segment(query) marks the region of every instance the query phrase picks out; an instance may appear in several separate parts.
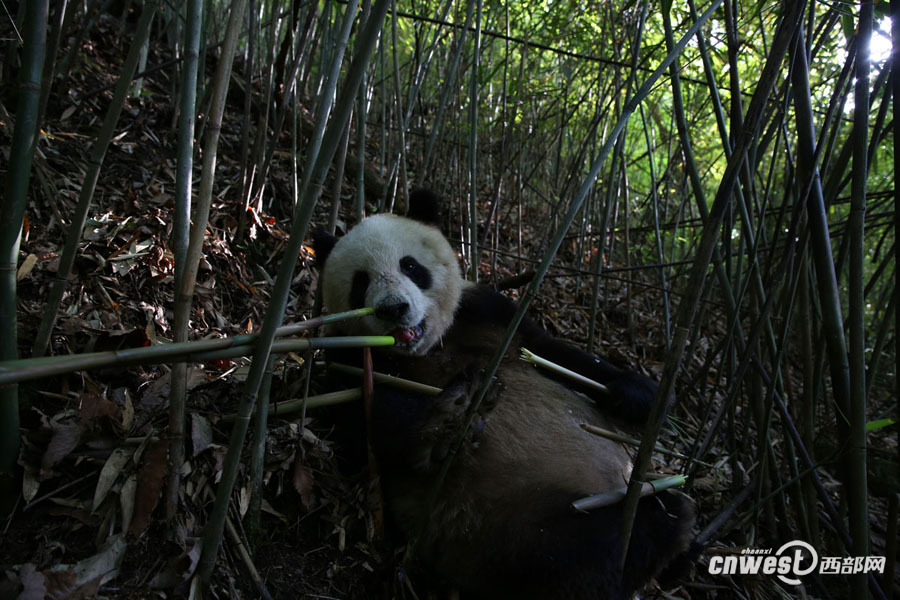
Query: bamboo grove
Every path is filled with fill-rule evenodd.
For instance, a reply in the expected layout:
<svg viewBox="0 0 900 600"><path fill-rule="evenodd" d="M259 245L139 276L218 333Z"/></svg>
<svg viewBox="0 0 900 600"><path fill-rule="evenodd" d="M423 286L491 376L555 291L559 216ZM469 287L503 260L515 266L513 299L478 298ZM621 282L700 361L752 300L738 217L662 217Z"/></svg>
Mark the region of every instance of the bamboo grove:
<svg viewBox="0 0 900 600"><path fill-rule="evenodd" d="M0 474L7 511L21 492L20 416L57 375L99 365L60 355L87 353L67 346L58 319L71 313L86 233L112 203L104 185L111 149L125 141L152 146L164 159L172 215L163 243L175 270L160 282L171 300L169 342L186 345L211 333L198 324L198 288L213 235L227 240L264 273L265 314L255 337L233 341L252 360L242 384L214 502L207 511L196 581L210 581L216 566L235 486L244 476L241 451L250 443L253 502L248 528L258 527L267 412L277 357L296 348L281 342L283 321L315 316L314 290L297 294L296 265L307 259L310 227L345 229L371 212L405 211L407 190L425 184L450 198L448 231L470 279L507 288L519 302L516 323L529 309L578 319L560 327L584 349L620 346L654 364L662 386L636 456L625 509L634 513L642 479L660 439L681 457L668 462L698 502L701 546L780 546L787 531L833 556L886 556L885 575L842 577L829 597L830 578L809 581L808 590L823 597L888 598L899 593L895 574L900 475L897 425L898 303L896 280L900 202L895 186L898 131L891 104L900 90L900 78L891 75L900 47L900 2L702 0L521 1L253 0L90 0L7 2L0 100L4 162L0 226ZM191 413L189 361L209 360L211 347L127 358L128 364L172 363L165 429L170 464L183 465ZM121 57L102 89L79 89L72 80L88 63L90 40L109 18L121 24ZM30 286L22 264L32 251L29 230L51 241L54 270ZM144 103L167 105L167 127L139 140L133 132ZM168 471L159 520L177 521L183 469ZM69 162L46 151L61 136L77 136L80 156ZM274 261L261 233L270 219L284 229ZM47 183L52 170L66 183Z"/></svg>

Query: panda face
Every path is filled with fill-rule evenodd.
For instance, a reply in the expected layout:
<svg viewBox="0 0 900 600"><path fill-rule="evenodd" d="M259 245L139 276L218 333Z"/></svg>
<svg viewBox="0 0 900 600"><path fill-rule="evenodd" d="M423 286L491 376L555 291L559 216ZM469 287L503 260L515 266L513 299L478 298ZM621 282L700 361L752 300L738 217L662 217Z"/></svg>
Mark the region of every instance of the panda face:
<svg viewBox="0 0 900 600"><path fill-rule="evenodd" d="M365 220L337 242L326 260L323 274L324 280L323 301L331 313L365 307L374 307L375 315L354 320L340 326L342 332L352 335L392 335L396 339L396 351L412 354L424 354L434 346L451 324L464 285L455 254L449 244L436 228L413 220L392 215L378 215Z"/></svg>

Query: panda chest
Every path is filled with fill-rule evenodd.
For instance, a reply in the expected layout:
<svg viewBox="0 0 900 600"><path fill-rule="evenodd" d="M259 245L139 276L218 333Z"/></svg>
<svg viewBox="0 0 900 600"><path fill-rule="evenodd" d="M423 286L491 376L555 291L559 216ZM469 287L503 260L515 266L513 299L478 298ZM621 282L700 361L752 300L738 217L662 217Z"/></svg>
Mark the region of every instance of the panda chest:
<svg viewBox="0 0 900 600"><path fill-rule="evenodd" d="M479 408L475 422L454 468L455 487L465 496L471 492L488 501L495 493L501 495L545 489L552 489L574 493L594 494L620 487L626 483L631 467L630 458L621 445L587 432L580 425L589 424L609 428L610 424L588 399L556 381L544 377L539 371L515 358L508 358L502 362L492 389ZM481 370L487 360L483 353L471 352L463 362L445 352L433 352L427 356L405 363L410 378L444 388L465 387L464 398L454 397L453 407L444 406L451 400L440 397L434 400L430 417L426 418L427 429L445 440L455 439L462 415L472 401L481 382ZM447 419L449 409L461 418ZM428 441L442 447L442 442Z"/></svg>
<svg viewBox="0 0 900 600"><path fill-rule="evenodd" d="M575 492L597 493L622 486L630 474L631 462L629 455L621 445L610 440L588 433L581 425L588 424L611 428L610 424L586 397L576 393L560 383L546 378L530 366L520 363L502 367L498 378L502 386L495 405L485 417L484 433L485 443L477 450L482 453L481 462L491 464L492 470L515 472L530 484L565 489Z"/></svg>

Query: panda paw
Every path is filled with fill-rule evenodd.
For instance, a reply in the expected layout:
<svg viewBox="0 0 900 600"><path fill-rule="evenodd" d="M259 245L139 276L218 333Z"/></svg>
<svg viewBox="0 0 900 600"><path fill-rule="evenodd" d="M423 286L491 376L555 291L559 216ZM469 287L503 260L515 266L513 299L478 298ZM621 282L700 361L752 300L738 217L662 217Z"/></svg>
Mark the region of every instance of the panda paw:
<svg viewBox="0 0 900 600"><path fill-rule="evenodd" d="M655 381L641 374L623 369L616 377L609 380L605 383L608 390L608 398L609 404L606 409L615 416L633 424L642 424L646 422L659 387Z"/></svg>

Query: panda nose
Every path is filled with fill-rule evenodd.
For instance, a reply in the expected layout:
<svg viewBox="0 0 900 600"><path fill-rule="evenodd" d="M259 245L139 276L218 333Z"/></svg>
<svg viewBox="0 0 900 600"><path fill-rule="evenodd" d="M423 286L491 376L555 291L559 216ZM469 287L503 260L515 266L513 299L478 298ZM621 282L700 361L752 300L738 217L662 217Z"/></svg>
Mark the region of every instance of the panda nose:
<svg viewBox="0 0 900 600"><path fill-rule="evenodd" d="M406 315L409 310L409 302L396 297L389 298L375 306L375 316L381 319L389 321L400 321Z"/></svg>

